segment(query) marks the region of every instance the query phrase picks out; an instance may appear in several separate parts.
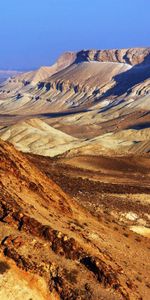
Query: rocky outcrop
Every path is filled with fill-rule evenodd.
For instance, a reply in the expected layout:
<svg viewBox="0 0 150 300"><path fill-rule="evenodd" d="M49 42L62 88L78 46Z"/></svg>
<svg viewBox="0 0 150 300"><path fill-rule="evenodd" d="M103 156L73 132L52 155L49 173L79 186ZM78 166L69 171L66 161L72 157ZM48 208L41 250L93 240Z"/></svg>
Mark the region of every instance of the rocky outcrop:
<svg viewBox="0 0 150 300"><path fill-rule="evenodd" d="M40 82L38 85L38 89L41 90L41 89L46 92L50 91L51 90L62 92L66 92L73 91L75 94L80 93L85 93L89 91L88 86L85 86L81 84L76 84L70 81L62 81L58 79L59 80L54 81L44 82ZM97 87L93 88L90 90L97 90Z"/></svg>
<svg viewBox="0 0 150 300"><path fill-rule="evenodd" d="M126 63L126 64L135 65L143 63L146 64L150 64L150 48L131 48L127 49L122 49L102 50L83 50L79 52L77 52L76 56L76 60L75 62L79 63L85 61L92 61L107 62Z"/></svg>
<svg viewBox="0 0 150 300"><path fill-rule="evenodd" d="M7 224L13 228L17 228L20 233L19 235L12 235L4 237L1 244L4 254L15 261L18 267L22 268L24 270L33 272L48 279L50 291L56 290L64 300L73 299L78 299L79 295L83 297L80 299L86 299L86 285L85 287L85 291L74 291L72 283L73 281L77 284L78 269L71 272L50 261L47 263L43 261L38 263L23 255L19 254L19 249L25 245L25 240L22 234L24 232L29 235L31 234L34 237L35 241L37 237L47 241L52 250L56 254L71 260L76 261L80 264L90 271L103 286L105 288L111 287L121 295L122 299L130 299L129 295L126 289L123 288L120 283L117 272L113 270L111 266L107 265L104 261L85 252L78 242L76 242L74 238L70 238L65 234L60 231L52 229L50 226L44 226L34 219L19 211L15 211L15 207L7 208L7 203L1 201L1 217L0 222ZM92 287L89 285L91 292L88 299L93 299ZM41 239L41 244L37 243L36 247L43 247ZM135 288L131 281L131 289Z"/></svg>

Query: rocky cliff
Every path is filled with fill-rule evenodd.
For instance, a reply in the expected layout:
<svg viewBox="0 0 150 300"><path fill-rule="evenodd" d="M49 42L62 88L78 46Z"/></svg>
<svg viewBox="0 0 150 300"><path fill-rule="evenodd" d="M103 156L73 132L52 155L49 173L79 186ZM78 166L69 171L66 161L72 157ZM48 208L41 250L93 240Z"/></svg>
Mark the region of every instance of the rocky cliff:
<svg viewBox="0 0 150 300"><path fill-rule="evenodd" d="M83 50L79 52L77 52L76 57L76 62L89 61L109 62L114 62L130 64L131 65L135 65L143 63L150 63L150 48L130 48L128 49L122 49L102 50Z"/></svg>

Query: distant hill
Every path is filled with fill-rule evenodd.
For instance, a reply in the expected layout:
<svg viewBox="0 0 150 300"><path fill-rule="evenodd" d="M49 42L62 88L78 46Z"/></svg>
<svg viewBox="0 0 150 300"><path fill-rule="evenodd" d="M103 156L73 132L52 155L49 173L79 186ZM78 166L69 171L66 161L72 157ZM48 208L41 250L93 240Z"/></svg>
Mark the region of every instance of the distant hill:
<svg viewBox="0 0 150 300"><path fill-rule="evenodd" d="M0 70L0 83L1 83L10 77L18 75L18 74L22 72L10 70Z"/></svg>

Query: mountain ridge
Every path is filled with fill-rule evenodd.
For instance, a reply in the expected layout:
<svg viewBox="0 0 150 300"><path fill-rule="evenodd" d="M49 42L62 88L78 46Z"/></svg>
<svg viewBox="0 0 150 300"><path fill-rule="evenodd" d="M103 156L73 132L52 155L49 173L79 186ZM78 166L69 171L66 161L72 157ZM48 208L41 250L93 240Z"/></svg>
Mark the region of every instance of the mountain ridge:
<svg viewBox="0 0 150 300"><path fill-rule="evenodd" d="M115 132L121 131L124 136L123 131L136 128L140 129L144 128L150 123L149 114L150 74L150 47L145 48L136 48L108 50L84 50L76 52L67 52L60 56L55 64L47 69L43 67L36 71L23 74L1 85L0 92L0 108L1 112L0 125L12 125L19 120L38 118L73 137L84 139L88 138L91 139L110 132ZM141 149L149 150L147 146Z"/></svg>

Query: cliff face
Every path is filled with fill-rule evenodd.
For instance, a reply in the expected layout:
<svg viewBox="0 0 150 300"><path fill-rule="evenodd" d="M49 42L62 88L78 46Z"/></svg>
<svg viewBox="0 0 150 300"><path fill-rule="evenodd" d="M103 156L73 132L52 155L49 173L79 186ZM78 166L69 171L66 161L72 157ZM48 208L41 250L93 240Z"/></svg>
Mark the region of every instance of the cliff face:
<svg viewBox="0 0 150 300"><path fill-rule="evenodd" d="M129 49L125 49L101 50L83 50L79 52L77 52L76 57L76 62L89 61L109 62L113 62L124 63L129 64L133 66L142 63L150 63L150 48L130 48Z"/></svg>
<svg viewBox="0 0 150 300"><path fill-rule="evenodd" d="M91 49L87 50L83 50L76 52L66 52L60 56L60 57L57 61L58 66L68 66L73 63L77 63L90 61L107 62L113 62L124 63L129 64L133 66L142 63L150 64L150 48L148 47L146 48L138 48L118 49L101 50Z"/></svg>

